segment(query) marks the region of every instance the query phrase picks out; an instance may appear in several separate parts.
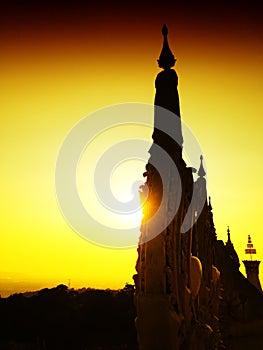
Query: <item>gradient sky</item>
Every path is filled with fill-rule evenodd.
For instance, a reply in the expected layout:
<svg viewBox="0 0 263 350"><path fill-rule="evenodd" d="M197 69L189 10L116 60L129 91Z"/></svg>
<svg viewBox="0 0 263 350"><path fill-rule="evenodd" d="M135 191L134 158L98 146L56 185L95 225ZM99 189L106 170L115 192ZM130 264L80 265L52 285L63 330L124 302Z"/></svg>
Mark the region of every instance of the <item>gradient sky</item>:
<svg viewBox="0 0 263 350"><path fill-rule="evenodd" d="M263 127L262 109L263 93L263 35L262 12L260 1L238 1L206 2L172 1L156 5L144 2L127 2L121 6L114 3L99 2L91 7L83 1L40 2L12 2L1 8L0 28L1 112L1 183L0 294L4 295L6 290L22 290L67 283L70 277L72 287L121 288L127 282L131 282L137 255L136 248L118 250L99 247L86 241L73 232L64 220L57 203L54 185L54 174L57 154L64 137L79 120L97 109L113 104L127 102L141 102L152 103L154 96L154 80L159 70L156 60L161 50L162 38L160 31L163 23L168 24L170 45L177 59L176 68L179 78L179 89L182 117L199 141L204 153L208 170L208 190L212 200L215 223L219 239L227 240L226 229L230 226L232 239L241 260L245 258L244 251L249 233L257 250L257 259L263 259L262 217ZM260 274L263 281L263 266Z"/></svg>

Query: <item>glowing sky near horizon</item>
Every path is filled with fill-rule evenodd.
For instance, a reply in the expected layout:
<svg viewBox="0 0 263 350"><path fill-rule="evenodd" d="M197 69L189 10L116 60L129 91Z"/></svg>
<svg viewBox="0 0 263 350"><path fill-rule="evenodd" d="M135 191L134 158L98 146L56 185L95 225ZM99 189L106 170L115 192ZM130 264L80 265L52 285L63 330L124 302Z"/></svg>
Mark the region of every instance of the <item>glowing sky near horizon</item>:
<svg viewBox="0 0 263 350"><path fill-rule="evenodd" d="M1 23L1 133L1 231L0 278L53 281L57 283L67 283L69 277L73 287L86 286L102 288L120 288L127 282L131 282L137 255L136 248L119 250L102 248L84 240L67 225L58 207L54 186L54 174L57 154L64 138L69 131L81 118L98 109L112 104L128 102L139 102L152 103L154 96L154 80L159 70L156 62L162 46L161 27L164 22L168 24L170 46L178 60L175 67L179 78L179 89L182 117L199 141L204 153L208 170L208 191L212 199L214 217L218 238L227 240L226 229L229 224L231 231L231 237L241 260L245 258L244 251L249 233L258 252L257 259L263 259L262 216L262 199L263 195L262 176L263 167L262 156L263 143L262 132L263 70L262 27L257 8L242 2L239 8L224 8L227 3L220 5L217 11L212 7L202 13L202 8L178 6L163 8L138 7L135 3L131 8L105 7L103 13L97 8L89 8L81 3L66 9L49 5L45 8L5 9ZM263 281L263 267L260 277Z"/></svg>

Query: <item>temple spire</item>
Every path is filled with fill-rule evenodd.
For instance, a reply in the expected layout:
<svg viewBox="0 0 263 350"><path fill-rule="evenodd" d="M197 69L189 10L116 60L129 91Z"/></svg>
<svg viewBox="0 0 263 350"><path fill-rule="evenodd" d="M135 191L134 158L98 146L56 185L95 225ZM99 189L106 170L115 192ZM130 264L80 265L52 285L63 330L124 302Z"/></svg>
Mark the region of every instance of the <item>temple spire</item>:
<svg viewBox="0 0 263 350"><path fill-rule="evenodd" d="M201 178L203 178L206 174L206 173L203 166L203 157L201 154L200 159L200 167L198 172L198 176Z"/></svg>
<svg viewBox="0 0 263 350"><path fill-rule="evenodd" d="M167 39L168 31L165 24L162 29L163 39L163 47L158 61L159 67L164 68L158 74L155 80L156 93L155 96L154 105L163 108L155 108L154 117L154 128L153 139L155 144L157 144L168 153L171 157L182 160L182 148L183 142L182 129L180 115L180 105L178 91L178 77L174 69L170 69L175 64L175 59L169 47ZM173 133L169 136L165 131L168 126L167 122L169 118L169 129ZM171 118L168 117L169 113L167 115L166 111L170 111L175 115Z"/></svg>
<svg viewBox="0 0 263 350"><path fill-rule="evenodd" d="M228 242L231 242L230 235L230 230L228 225L227 232L228 238Z"/></svg>
<svg viewBox="0 0 263 350"><path fill-rule="evenodd" d="M176 60L169 46L167 37L168 33L168 29L166 25L164 24L162 28L163 42L163 46L159 59L157 60L160 68L167 69L168 69L174 66Z"/></svg>
<svg viewBox="0 0 263 350"><path fill-rule="evenodd" d="M248 238L247 249L245 249L245 254L249 254L250 256L250 260L252 260L252 254L256 254L256 250L257 249L253 248L252 240L250 235L248 235Z"/></svg>
<svg viewBox="0 0 263 350"><path fill-rule="evenodd" d="M230 229L228 225L227 228L227 233L228 239L225 245L227 251L229 256L233 263L233 264L237 270L240 266L238 254L236 252L233 243L231 241L230 233Z"/></svg>

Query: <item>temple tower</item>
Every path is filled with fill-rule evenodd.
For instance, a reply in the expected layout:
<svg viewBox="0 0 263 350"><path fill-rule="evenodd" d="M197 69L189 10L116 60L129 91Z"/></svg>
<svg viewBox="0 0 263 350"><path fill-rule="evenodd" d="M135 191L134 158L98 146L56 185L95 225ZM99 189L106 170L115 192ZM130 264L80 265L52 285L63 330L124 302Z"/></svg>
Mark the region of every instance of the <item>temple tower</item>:
<svg viewBox="0 0 263 350"><path fill-rule="evenodd" d="M191 241L189 233L182 237L180 230L184 216L187 211L191 197L193 182L192 172L191 168L187 168L182 156L182 147L183 141L180 116L179 98L177 89L178 77L173 67L176 61L167 41L168 30L165 24L162 29L163 41L163 46L158 62L159 66L162 70L157 76L155 82L156 93L155 98L153 144L149 151L150 157L144 175L146 179L145 185L141 188L142 194L147 186L148 193L143 209L143 216L136 268L137 272L134 278L136 288L135 297L135 302L137 313L136 324L139 346L140 350L162 350L179 349L184 340L186 329L191 322L191 298L189 268L190 270ZM176 166L177 173L169 162L162 162L162 156L158 153L161 148ZM176 205L178 209L170 224L166 225L167 217ZM165 122L167 113L172 115L172 126ZM162 227L161 232L153 234L158 226ZM165 198L165 205L161 208L162 199Z"/></svg>
<svg viewBox="0 0 263 350"><path fill-rule="evenodd" d="M146 179L145 183L141 188L142 199L147 198L143 206L143 215L136 267L137 272L134 276L135 286L135 302L137 317L135 321L139 346L140 350L176 350L183 349L206 350L219 349L214 345L217 341L217 319L215 315L219 274L218 270L213 266L214 244L216 237L213 221L211 203L207 201L205 174L202 155L198 180L194 183L192 172L193 168L187 167L182 155L183 141L179 99L177 87L178 83L178 77L173 67L176 61L168 43L168 31L165 24L162 29L163 45L158 63L161 70L156 77L155 84L156 91L155 98L153 143L149 151L150 156L144 175ZM181 230L185 219L189 220L189 229ZM191 202L194 191L198 192L193 206ZM193 222L198 210L200 217L194 226ZM202 207L198 207L199 199L204 199Z"/></svg>
<svg viewBox="0 0 263 350"><path fill-rule="evenodd" d="M243 262L245 266L248 281L253 285L261 292L262 292L261 283L260 285L259 276L259 265L261 261L256 260L252 260L252 255L256 254L256 250L253 246L251 237L252 236L248 235L248 239L247 248L245 249L245 253L249 255L250 255L250 260L244 260Z"/></svg>

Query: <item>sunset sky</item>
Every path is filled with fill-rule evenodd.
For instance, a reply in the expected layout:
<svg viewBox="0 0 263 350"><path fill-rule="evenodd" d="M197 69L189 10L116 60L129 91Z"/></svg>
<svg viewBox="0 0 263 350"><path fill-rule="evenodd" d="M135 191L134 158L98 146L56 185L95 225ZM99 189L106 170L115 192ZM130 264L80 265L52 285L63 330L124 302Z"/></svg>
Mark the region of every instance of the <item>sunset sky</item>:
<svg viewBox="0 0 263 350"><path fill-rule="evenodd" d="M137 256L136 247L125 249L105 248L89 242L73 231L64 219L57 202L55 188L55 169L57 156L63 140L74 125L87 115L101 108L114 104L129 102L153 103L155 78L159 71L156 60L159 56L162 44L161 27L165 22L169 30L169 43L177 59L175 68L179 77L179 89L182 119L189 126L201 145L207 166L208 192L212 199L214 218L218 238L226 241L226 229L230 226L232 240L241 260L245 258L244 251L249 233L257 251L256 259L263 260L262 210L263 186L262 182L263 164L263 33L262 12L259 1L235 1L197 2L169 1L156 4L136 1L119 4L99 1L91 7L84 1L39 1L35 3L14 1L0 9L1 131L1 183L0 294L5 295L11 292L52 286L70 281L72 287L122 288L126 282L131 283ZM126 183L122 182L119 189L125 190ZM263 283L263 269L261 265L261 280ZM198 159L193 166L199 167Z"/></svg>

